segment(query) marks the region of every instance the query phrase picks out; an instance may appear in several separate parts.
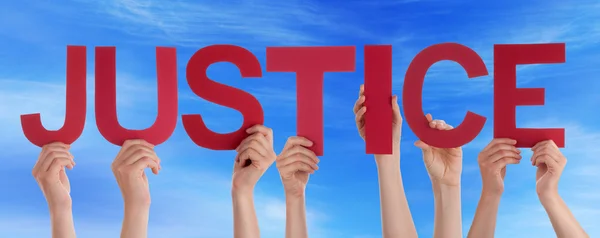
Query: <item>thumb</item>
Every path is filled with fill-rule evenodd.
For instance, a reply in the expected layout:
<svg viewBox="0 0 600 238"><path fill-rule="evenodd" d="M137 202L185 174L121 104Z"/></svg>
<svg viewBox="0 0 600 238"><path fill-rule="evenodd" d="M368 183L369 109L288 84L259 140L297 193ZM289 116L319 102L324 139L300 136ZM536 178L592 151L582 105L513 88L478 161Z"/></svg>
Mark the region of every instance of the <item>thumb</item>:
<svg viewBox="0 0 600 238"><path fill-rule="evenodd" d="M415 142L414 145L419 148L423 150L426 150L430 148L430 146L423 142L424 141L419 140Z"/></svg>

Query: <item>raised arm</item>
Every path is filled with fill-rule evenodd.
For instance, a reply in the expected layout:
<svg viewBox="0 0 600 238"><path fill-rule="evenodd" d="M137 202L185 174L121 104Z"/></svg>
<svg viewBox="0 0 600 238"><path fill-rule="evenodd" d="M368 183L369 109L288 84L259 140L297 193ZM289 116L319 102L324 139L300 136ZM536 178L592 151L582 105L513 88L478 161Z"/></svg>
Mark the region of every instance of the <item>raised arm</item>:
<svg viewBox="0 0 600 238"><path fill-rule="evenodd" d="M402 120L397 100L397 96L393 96L391 101L393 112L393 155L375 155L375 160L377 165L379 182L381 211L382 228L383 238L408 237L417 237L416 230L405 194L400 167L400 144ZM360 86L359 97L354 106L354 110L357 128L361 137L365 140L364 115L367 109L364 105L365 100L364 91L364 85Z"/></svg>
<svg viewBox="0 0 600 238"><path fill-rule="evenodd" d="M286 143L282 151L277 158L276 164L279 171L285 192L286 200L286 238L308 238L306 217L305 196L305 191L309 178L310 174L312 174L318 169L317 165L319 161L315 153L308 149L314 144L309 140L303 137L290 137Z"/></svg>
<svg viewBox="0 0 600 238"><path fill-rule="evenodd" d="M246 132L250 135L242 141L236 150L238 153L235 159L233 176L232 181L232 196L234 224L234 238L260 238L260 233L253 200L253 193L255 185L261 177L276 159L276 155L273 150L273 134L271 129L261 125L257 125L249 128Z"/></svg>
<svg viewBox="0 0 600 238"><path fill-rule="evenodd" d="M589 236L580 225L566 204L558 193L558 183L563 170L566 165L567 160L553 141L549 140L538 143L532 148L533 154L531 160L533 165L537 167L536 180L536 190L539 198L548 215L556 234L558 238L588 238Z"/></svg>
<svg viewBox="0 0 600 238"><path fill-rule="evenodd" d="M34 167L32 173L43 193L48 204L50 214L52 238L75 238L76 236L72 213L72 201L70 195L70 184L64 168L72 169L75 165L74 158L69 151L70 145L56 142L43 146L42 150Z"/></svg>
<svg viewBox="0 0 600 238"><path fill-rule="evenodd" d="M122 193L124 204L124 216L121 233L121 238L146 238L148 231L148 225L150 204L151 200L150 196L148 179L145 173L145 168L150 168L154 174L158 174L160 170L160 160L154 151L154 146L143 140L129 140L124 143L111 166L113 172Z"/></svg>
<svg viewBox="0 0 600 238"><path fill-rule="evenodd" d="M429 145L419 140L414 144L422 150L425 165L431 179L434 196L435 206L434 238L462 238L461 202L460 189L462 167L462 148L437 148ZM429 121L429 126L434 129L441 130L449 130L454 128L447 124L442 120L433 120L431 114L425 115Z"/></svg>
<svg viewBox="0 0 600 238"><path fill-rule="evenodd" d="M468 234L468 238L493 238L495 231L497 214L501 196L504 190L504 179L506 172L506 168L507 164L519 164L521 159L520 151L515 147L516 141L511 139L493 139L480 153L478 157L478 161L482 178L483 186L479 203L478 204L474 219Z"/></svg>

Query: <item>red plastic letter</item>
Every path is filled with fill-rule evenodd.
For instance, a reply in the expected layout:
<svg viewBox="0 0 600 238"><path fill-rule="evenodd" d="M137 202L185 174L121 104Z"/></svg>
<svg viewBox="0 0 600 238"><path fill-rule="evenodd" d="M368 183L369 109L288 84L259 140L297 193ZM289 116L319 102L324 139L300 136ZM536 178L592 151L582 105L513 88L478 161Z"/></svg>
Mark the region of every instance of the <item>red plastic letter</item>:
<svg viewBox="0 0 600 238"><path fill-rule="evenodd" d="M21 122L24 134L29 141L34 144L41 147L52 142L61 142L67 144L71 144L79 138L83 131L85 123L86 111L86 46L67 46L66 102L66 111L65 122L62 128L58 130L49 130L45 129L41 122L40 113L21 115Z"/></svg>
<svg viewBox="0 0 600 238"><path fill-rule="evenodd" d="M351 46L344 46L340 47L267 47L267 71L272 72L296 72L297 82L297 134L312 141L314 145L310 148L318 156L323 155L323 81L325 72L351 72L355 71L355 47Z"/></svg>
<svg viewBox="0 0 600 238"><path fill-rule="evenodd" d="M565 62L565 43L556 43L554 44L528 44L494 45L494 138L511 138L517 141L516 147L532 147L538 142L551 139L555 142L558 147L564 147L565 141L563 128L546 129L516 128L516 106L523 105L544 105L544 88L516 88L516 65L525 64L538 64L561 63Z"/></svg>
<svg viewBox="0 0 600 238"><path fill-rule="evenodd" d="M149 128L141 130L129 130L122 127L118 122L116 104L116 51L115 47L96 47L95 64L95 110L97 127L106 140L114 144L121 146L126 140L133 139L143 139L152 144L157 145L162 143L168 139L174 131L176 126L178 101L177 96L177 81L176 48L160 47L156 47L157 71L158 111L156 120L153 125Z"/></svg>
<svg viewBox="0 0 600 238"><path fill-rule="evenodd" d="M364 104L368 109L365 114L366 154L393 154L392 139L392 123L393 115L391 103L392 85L392 45L387 45L381 46L369 45L364 49L365 66L365 90L364 94L366 99Z"/></svg>
<svg viewBox="0 0 600 238"><path fill-rule="evenodd" d="M479 133L485 124L486 118L472 112L468 111L463 122L454 129L442 131L430 128L422 108L422 92L425 75L430 67L437 62L444 60L450 60L458 63L464 68L469 78L484 76L488 74L487 69L483 61L476 52L465 46L454 43L444 43L431 46L420 52L412 61L406 73L403 91L403 103L406 121L418 138L429 145L440 148L452 148L459 147L473 140Z"/></svg>
<svg viewBox="0 0 600 238"><path fill-rule="evenodd" d="M244 131L252 126L259 124L263 124L264 118L262 106L256 98L245 91L216 82L207 77L206 72L209 66L214 63L221 62L230 62L238 67L242 77L261 77L262 73L260 63L256 57L249 51L241 47L230 45L212 45L199 50L191 57L186 68L188 84L195 94L211 102L237 110L242 114L244 119L241 128L234 132L225 134L216 133L207 128L200 114L186 115L182 115L182 122L187 133L193 142L202 147L215 150L233 150L240 144L242 140L249 135Z"/></svg>

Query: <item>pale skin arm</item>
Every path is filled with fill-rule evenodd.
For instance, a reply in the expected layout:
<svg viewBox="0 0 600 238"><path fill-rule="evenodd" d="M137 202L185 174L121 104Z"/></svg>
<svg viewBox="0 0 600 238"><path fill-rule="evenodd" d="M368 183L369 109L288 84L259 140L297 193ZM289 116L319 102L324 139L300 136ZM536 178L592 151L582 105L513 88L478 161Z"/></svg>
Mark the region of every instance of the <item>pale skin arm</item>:
<svg viewBox="0 0 600 238"><path fill-rule="evenodd" d="M498 209L504 188L504 178L506 174L506 166L509 164L516 164L520 163L522 156L520 155L521 151L515 147L516 140L504 138L495 138L478 154L478 161L482 179L482 192L472 224L468 234L468 238L493 238L495 233Z"/></svg>
<svg viewBox="0 0 600 238"><path fill-rule="evenodd" d="M572 213L558 192L558 183L563 170L567 163L567 160L553 141L550 140L537 143L532 149L533 153L532 159L532 165L537 167L536 180L536 189L539 198L548 215L556 234L558 238L588 238L589 236L581 226Z"/></svg>
<svg viewBox="0 0 600 238"><path fill-rule="evenodd" d="M399 163L399 149L392 155L375 155L377 165L379 182L382 224L383 238L405 237L417 237L417 233L405 193Z"/></svg>
<svg viewBox="0 0 600 238"><path fill-rule="evenodd" d="M390 155L375 155L375 160L377 165L379 182L382 226L383 238L410 237L417 237L417 233L404 190L400 166L400 148L401 128L402 120L399 107L397 100L397 96L393 96L391 100L393 115L392 127L393 131L393 153ZM364 85L360 86L359 97L355 104L354 109L356 125L360 135L364 139L365 137L365 130L364 115L368 108L363 105L366 99L364 95Z"/></svg>
<svg viewBox="0 0 600 238"><path fill-rule="evenodd" d="M232 193L233 208L234 226L234 238L260 238L260 232L256 214L254 206L253 195L252 193L242 192L238 192L234 190Z"/></svg>
<svg viewBox="0 0 600 238"><path fill-rule="evenodd" d="M556 234L558 238L589 238L589 235L585 231L580 225L570 210L567 205L563 200L557 192L553 194L547 194L540 196L540 200L546 211L548 215Z"/></svg>
<svg viewBox="0 0 600 238"><path fill-rule="evenodd" d="M468 238L488 238L494 237L497 219L497 215L500 202L500 196L489 195L484 193L482 193L479 201L473 221L470 229L468 234Z"/></svg>
<svg viewBox="0 0 600 238"><path fill-rule="evenodd" d="M256 125L246 130L249 136L241 142L236 150L238 153L235 160L232 182L232 195L234 232L234 238L260 238L260 231L254 205L253 195L255 186L263 174L272 164L276 160L276 155L273 150L273 133L271 129L260 125Z"/></svg>
<svg viewBox="0 0 600 238"><path fill-rule="evenodd" d="M50 211L51 220L52 234L52 238L75 238L76 236L73 219L72 213L72 209L64 209L61 211L56 211L51 208Z"/></svg>
<svg viewBox="0 0 600 238"><path fill-rule="evenodd" d="M461 196L460 185L447 185L434 182L432 185L435 201L435 210L434 233L434 238L439 238L454 237L458 238L462 237Z"/></svg>
<svg viewBox="0 0 600 238"><path fill-rule="evenodd" d="M148 225L149 217L149 206L141 205L129 204L125 204L124 213L124 217L122 225L121 238L146 238L147 236Z"/></svg>
<svg viewBox="0 0 600 238"><path fill-rule="evenodd" d="M160 160L154 151L154 145L142 140L137 139L125 141L121 149L117 155L111 166L114 174L123 196L124 204L124 215L120 238L146 238L148 234L149 211L151 202L148 179L144 171L146 168L150 168L154 174L158 174L161 168L160 164Z"/></svg>
<svg viewBox="0 0 600 238"><path fill-rule="evenodd" d="M69 151L70 145L58 142L54 142L43 146L37 161L32 171L32 174L40 187L47 201L50 214L51 228L52 238L75 238L76 236L72 213L72 203L70 195L70 183L65 171L71 169L75 166L74 157Z"/></svg>
<svg viewBox="0 0 600 238"><path fill-rule="evenodd" d="M305 197L303 193L303 195L298 197L286 196L286 238L308 238L306 215Z"/></svg>
<svg viewBox="0 0 600 238"><path fill-rule="evenodd" d="M315 153L309 149L313 144L311 141L303 137L294 136L289 138L286 143L283 150L277 158L276 163L284 188L286 199L286 238L308 238L306 215L305 194L306 186L308 182L310 174L313 174L318 168L317 164L319 160Z"/></svg>
<svg viewBox="0 0 600 238"><path fill-rule="evenodd" d="M424 162L431 179L434 196L435 206L434 233L434 238L458 238L462 237L461 200L460 179L462 171L462 150L460 147L456 148L439 148L431 146L420 140L418 140L414 145L422 149ZM429 113L425 116L429 122L430 128L440 130L450 130L454 128L447 124L442 120L434 120Z"/></svg>

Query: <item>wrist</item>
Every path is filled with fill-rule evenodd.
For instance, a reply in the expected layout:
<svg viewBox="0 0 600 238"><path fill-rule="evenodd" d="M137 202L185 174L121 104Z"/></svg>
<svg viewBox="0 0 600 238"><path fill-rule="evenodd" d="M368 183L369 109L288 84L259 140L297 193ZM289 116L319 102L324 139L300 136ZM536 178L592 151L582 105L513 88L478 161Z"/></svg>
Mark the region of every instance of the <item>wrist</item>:
<svg viewBox="0 0 600 238"><path fill-rule="evenodd" d="M232 189L232 194L231 192L232 198L232 199L237 200L242 200L253 199L253 192L252 190L244 189Z"/></svg>
<svg viewBox="0 0 600 238"><path fill-rule="evenodd" d="M501 193L491 192L490 192L483 190L481 194L480 201L484 203L499 203L501 199Z"/></svg>
<svg viewBox="0 0 600 238"><path fill-rule="evenodd" d="M72 217L72 210L69 206L69 208L62 208L50 207L49 212L50 210L50 214L51 220L59 220L68 219Z"/></svg>
<svg viewBox="0 0 600 238"><path fill-rule="evenodd" d="M288 196L286 193L286 205L287 207L291 207L304 204L305 202L305 197L303 193L301 196Z"/></svg>
<svg viewBox="0 0 600 238"><path fill-rule="evenodd" d="M437 181L432 180L432 186L434 194L441 194L456 193L456 192L460 193L460 182L456 183L448 184Z"/></svg>
<svg viewBox="0 0 600 238"><path fill-rule="evenodd" d="M559 195L557 190L545 190L547 191L538 192L538 197L543 206L545 206L551 204L556 201L560 199L560 195Z"/></svg>

